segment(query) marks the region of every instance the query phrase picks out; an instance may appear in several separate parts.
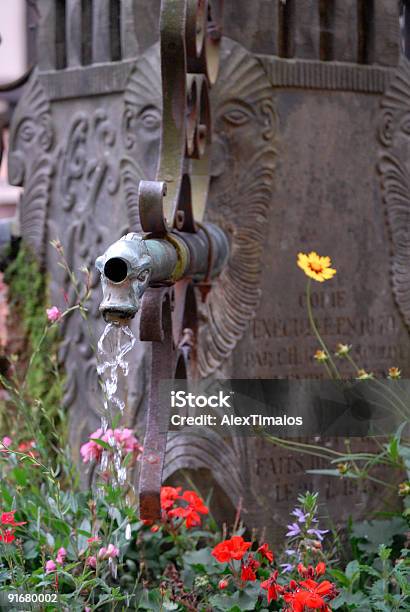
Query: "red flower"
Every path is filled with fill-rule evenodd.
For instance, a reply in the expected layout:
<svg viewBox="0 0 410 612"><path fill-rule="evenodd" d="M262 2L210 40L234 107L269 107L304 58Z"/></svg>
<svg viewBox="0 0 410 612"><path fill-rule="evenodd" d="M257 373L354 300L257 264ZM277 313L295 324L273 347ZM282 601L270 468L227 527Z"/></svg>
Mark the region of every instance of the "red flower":
<svg viewBox="0 0 410 612"><path fill-rule="evenodd" d="M193 491L185 491L181 498L183 500L188 502L188 506L184 507L173 508L168 511L168 516L172 518L176 517L185 519L185 524L188 529L201 524L201 519L200 514L208 514L209 510L200 497Z"/></svg>
<svg viewBox="0 0 410 612"><path fill-rule="evenodd" d="M318 576L318 577L326 573L326 566L324 562L319 562L316 567L315 570L316 576Z"/></svg>
<svg viewBox="0 0 410 612"><path fill-rule="evenodd" d="M226 589L229 585L229 581L227 579L223 579L219 581L218 586L219 589L222 590Z"/></svg>
<svg viewBox="0 0 410 612"><path fill-rule="evenodd" d="M217 561L222 563L227 562L233 559L236 560L241 560L247 551L250 547L252 543L250 542L245 542L241 536L233 536L231 539L225 540L216 545L213 550L212 554L217 560Z"/></svg>
<svg viewBox="0 0 410 612"><path fill-rule="evenodd" d="M0 534L0 542L6 543L7 544L11 543L15 540L14 531L10 529L6 530L5 530L1 533Z"/></svg>
<svg viewBox="0 0 410 612"><path fill-rule="evenodd" d="M283 592L283 588L279 585L276 582L278 575L278 571L274 571L268 579L261 583L261 588L267 591L267 595L268 603L272 601L276 601L278 599L278 595Z"/></svg>
<svg viewBox="0 0 410 612"><path fill-rule="evenodd" d="M252 555L250 555L246 563L242 563L241 572L241 581L256 581L256 570L260 567L260 563L254 559Z"/></svg>
<svg viewBox="0 0 410 612"><path fill-rule="evenodd" d="M30 440L28 441L24 441L19 444L17 448L18 451L22 453L26 453L30 457L34 458L36 454L36 451L31 449L35 449L35 442L34 440Z"/></svg>
<svg viewBox="0 0 410 612"><path fill-rule="evenodd" d="M300 586L307 590L297 590L296 592L284 594L285 601L293 607L289 608L294 612L304 612L305 608L327 610L328 607L324 597L328 597L332 600L336 595L336 591L334 585L328 581L323 581L322 583L318 583L308 578L307 580L300 582Z"/></svg>
<svg viewBox="0 0 410 612"><path fill-rule="evenodd" d="M201 498L193 491L187 491L183 492L182 499L188 502L189 506L190 506L197 512L201 514L208 514L210 509L206 506Z"/></svg>
<svg viewBox="0 0 410 612"><path fill-rule="evenodd" d="M257 550L258 554L259 552L263 558L265 558L271 563L273 562L274 556L273 552L269 549L269 545L267 543L263 543Z"/></svg>
<svg viewBox="0 0 410 612"><path fill-rule="evenodd" d="M256 574L253 570L253 569L246 564L242 566L241 573L241 580L244 581L255 581L256 579Z"/></svg>
<svg viewBox="0 0 410 612"><path fill-rule="evenodd" d="M168 512L168 516L172 518L181 518L185 519L186 523L186 527L189 528L200 525L201 521L200 515L190 506L184 508L180 507L172 509Z"/></svg>
<svg viewBox="0 0 410 612"><path fill-rule="evenodd" d="M16 511L13 511L9 512L4 512L1 514L0 521L2 525L9 525L14 527L19 526L26 524L26 522L15 522L14 517L14 515Z"/></svg>
<svg viewBox="0 0 410 612"><path fill-rule="evenodd" d="M300 562L297 566L297 570L300 576L305 577L307 577L309 572L308 573L308 568L307 568L301 563Z"/></svg>
<svg viewBox="0 0 410 612"><path fill-rule="evenodd" d="M177 488L166 486L161 488L160 498L161 502L161 507L164 511L168 511L173 506L176 499L180 497L180 493L183 487L177 487Z"/></svg>

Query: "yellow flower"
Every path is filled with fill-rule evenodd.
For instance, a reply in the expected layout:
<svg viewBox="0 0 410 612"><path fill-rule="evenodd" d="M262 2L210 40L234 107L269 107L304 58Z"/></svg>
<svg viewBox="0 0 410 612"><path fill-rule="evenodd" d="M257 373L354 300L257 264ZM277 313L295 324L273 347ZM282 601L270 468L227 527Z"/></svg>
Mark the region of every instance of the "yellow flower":
<svg viewBox="0 0 410 612"><path fill-rule="evenodd" d="M336 465L339 472L341 475L345 475L349 470L349 464L347 463L340 463Z"/></svg>
<svg viewBox="0 0 410 612"><path fill-rule="evenodd" d="M314 355L314 359L315 359L319 362L325 362L328 358L328 357L325 351L320 349L316 350L316 351Z"/></svg>
<svg viewBox="0 0 410 612"><path fill-rule="evenodd" d="M399 368L395 367L391 367L388 371L388 378L391 379L400 379L401 377L401 371Z"/></svg>
<svg viewBox="0 0 410 612"><path fill-rule="evenodd" d="M351 349L351 345L346 344L338 343L336 349L335 355L339 357L341 357L345 356L349 353Z"/></svg>
<svg viewBox="0 0 410 612"><path fill-rule="evenodd" d="M408 482L403 482L399 484L399 495L403 496L407 496L410 495L410 482L406 481Z"/></svg>
<svg viewBox="0 0 410 612"><path fill-rule="evenodd" d="M331 268L331 262L330 257L319 256L316 252L312 251L310 254L299 253L298 256L297 265L304 271L307 276L319 282L323 282L332 278L336 274L336 270Z"/></svg>
<svg viewBox="0 0 410 612"><path fill-rule="evenodd" d="M375 374L366 372L364 369L359 369L357 373L357 379L360 380L364 380L373 379L374 377L374 375Z"/></svg>

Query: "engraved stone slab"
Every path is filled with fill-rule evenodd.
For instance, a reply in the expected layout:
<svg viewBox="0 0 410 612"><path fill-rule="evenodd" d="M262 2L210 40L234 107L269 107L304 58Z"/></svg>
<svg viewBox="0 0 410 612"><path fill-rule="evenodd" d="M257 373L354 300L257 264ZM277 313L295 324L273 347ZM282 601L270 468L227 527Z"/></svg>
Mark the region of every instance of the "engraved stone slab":
<svg viewBox="0 0 410 612"><path fill-rule="evenodd" d="M410 340L402 311L408 303L404 295L402 309L397 307L391 284L391 241L378 171L382 107L387 90L397 78L404 98L403 75L386 66L392 59L365 65L317 61L304 53L296 60L252 56L240 44L225 40L220 81L213 92L214 136L211 187L207 218L221 225L231 237L231 259L213 289L204 310L199 352L201 375L240 378L313 378L326 376L312 356L319 345L310 328L306 305L306 277L296 265L297 253L314 250L331 257L338 272L333 280L323 284L313 283L313 312L321 333L332 351L339 342L353 345L352 354L358 365L383 377L393 364L409 375ZM264 528L273 540L280 539L298 494L307 489L320 491L323 513L342 526L351 513L356 519L366 517L384 499L382 489L370 485L306 474L306 470L330 467L323 460L278 448L259 438L217 440L207 431L196 441L185 441L177 434L172 434L168 466L169 473L177 467L208 468L235 505L242 497L243 513L247 526ZM394 117L396 155L402 136L395 126L404 124L404 109ZM345 448L343 439L315 440L342 452ZM354 439L351 446L363 450L375 449L370 440ZM356 376L356 372L342 362L342 374ZM401 246L403 233L396 233L396 245ZM399 208L397 204L392 218L395 224ZM392 183L389 194L396 192Z"/></svg>

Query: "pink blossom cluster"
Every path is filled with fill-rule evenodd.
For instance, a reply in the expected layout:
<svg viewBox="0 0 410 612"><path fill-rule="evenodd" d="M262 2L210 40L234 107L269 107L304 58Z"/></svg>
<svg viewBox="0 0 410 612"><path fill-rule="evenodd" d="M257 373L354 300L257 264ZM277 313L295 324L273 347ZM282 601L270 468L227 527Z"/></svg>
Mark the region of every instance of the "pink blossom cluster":
<svg viewBox="0 0 410 612"><path fill-rule="evenodd" d="M101 561L105 560L112 559L119 556L119 549L111 543L106 547L102 547L96 555L87 556L86 563L90 568L95 569L97 565L97 559ZM99 541L98 539L94 539L94 542ZM87 540L90 542L92 540Z"/></svg>
<svg viewBox="0 0 410 612"><path fill-rule="evenodd" d="M52 308L47 308L46 311L47 319L52 323L53 323L59 320L62 315L62 314L58 307L54 306L50 307Z"/></svg>
<svg viewBox="0 0 410 612"><path fill-rule="evenodd" d="M51 560L48 560L45 565L45 567L46 573L50 573L56 570L57 569L57 565L62 565L64 564L67 553L65 548L63 547L62 547L58 549L56 559L55 561Z"/></svg>
<svg viewBox="0 0 410 612"><path fill-rule="evenodd" d="M110 542L107 547L101 547L96 554L90 555L87 557L85 562L87 566L95 570L97 565L97 560L102 561L112 559L119 556L119 548ZM57 571L59 565L61 566L64 564L67 553L65 547L60 547L57 552L55 561L51 559L46 562L45 567L46 574ZM92 538L88 539L88 543L92 545L101 542L97 536Z"/></svg>
<svg viewBox="0 0 410 612"><path fill-rule="evenodd" d="M134 454L135 460L139 459L143 449L139 443L132 430L126 428L108 429L104 434L102 429L100 428L90 435L89 441L81 446L80 452L84 463L95 461L100 461L103 450L103 447L94 439L99 439L109 444L114 439L117 446L118 444L124 456L130 453Z"/></svg>

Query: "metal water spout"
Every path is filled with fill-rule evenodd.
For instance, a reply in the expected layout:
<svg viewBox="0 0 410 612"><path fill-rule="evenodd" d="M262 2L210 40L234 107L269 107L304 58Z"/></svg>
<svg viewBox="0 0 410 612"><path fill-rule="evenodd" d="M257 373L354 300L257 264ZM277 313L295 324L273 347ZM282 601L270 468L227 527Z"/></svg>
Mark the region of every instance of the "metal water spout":
<svg viewBox="0 0 410 612"><path fill-rule="evenodd" d="M100 310L106 322L125 323L134 317L139 310L142 297L147 288L170 285L184 278L191 278L195 281L207 281L218 275L227 260L229 252L229 245L226 235L219 227L209 223L201 226L197 233L186 233L175 230L161 238L152 238L136 233L127 234L108 248L105 253L96 260L96 266L101 275L103 299L100 305Z"/></svg>
<svg viewBox="0 0 410 612"><path fill-rule="evenodd" d="M125 324L141 310L139 335L141 341L151 343L152 353L145 435L139 473L139 507L141 519L154 521L161 518L160 490L162 485L169 423L170 402L160 394L160 381L184 378L194 379L199 376L197 357L198 329L198 314L195 285L199 286L204 301L210 288L212 279L220 273L229 256L229 242L223 230L212 224L203 223L210 182L209 169L212 134L209 89L216 80L219 63L219 49L222 32L221 22L223 0L161 0L160 34L162 98L162 125L158 164L155 180L140 180L138 188L138 215L141 232L128 234L108 248L95 262L102 279L103 298L100 308L105 321Z"/></svg>

